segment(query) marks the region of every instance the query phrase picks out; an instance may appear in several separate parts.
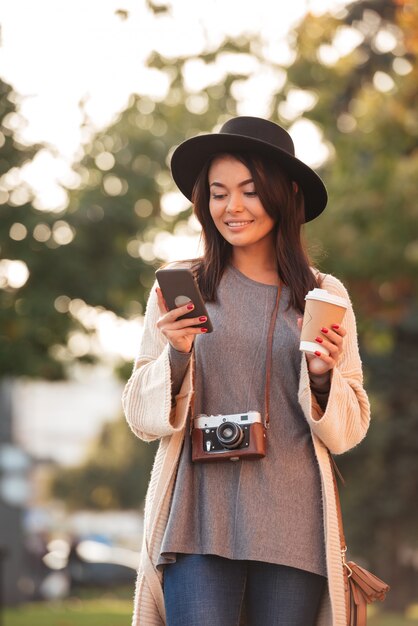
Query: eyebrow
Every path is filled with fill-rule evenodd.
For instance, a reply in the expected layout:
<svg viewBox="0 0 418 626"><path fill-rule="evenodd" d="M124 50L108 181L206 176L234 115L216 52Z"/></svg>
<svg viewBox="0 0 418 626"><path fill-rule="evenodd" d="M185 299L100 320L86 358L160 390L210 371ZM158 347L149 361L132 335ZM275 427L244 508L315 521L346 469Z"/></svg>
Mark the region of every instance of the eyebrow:
<svg viewBox="0 0 418 626"><path fill-rule="evenodd" d="M238 187L242 187L250 183L254 183L254 182L252 178L250 178L243 181L238 184ZM223 184L217 181L215 181L209 184L210 187L214 186L219 187L226 188L226 185Z"/></svg>

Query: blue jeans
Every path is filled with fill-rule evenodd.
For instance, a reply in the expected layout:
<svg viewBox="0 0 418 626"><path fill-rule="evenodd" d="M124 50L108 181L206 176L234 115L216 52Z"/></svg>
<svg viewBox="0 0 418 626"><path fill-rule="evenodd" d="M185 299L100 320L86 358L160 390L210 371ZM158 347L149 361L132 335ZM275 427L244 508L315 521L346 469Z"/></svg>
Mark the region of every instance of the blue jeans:
<svg viewBox="0 0 418 626"><path fill-rule="evenodd" d="M164 594L167 617L167 626L239 626L242 609L245 605L246 623L250 626L314 626L326 579L322 576L291 567L254 561L229 560L218 556L178 554L176 562L164 567Z"/></svg>

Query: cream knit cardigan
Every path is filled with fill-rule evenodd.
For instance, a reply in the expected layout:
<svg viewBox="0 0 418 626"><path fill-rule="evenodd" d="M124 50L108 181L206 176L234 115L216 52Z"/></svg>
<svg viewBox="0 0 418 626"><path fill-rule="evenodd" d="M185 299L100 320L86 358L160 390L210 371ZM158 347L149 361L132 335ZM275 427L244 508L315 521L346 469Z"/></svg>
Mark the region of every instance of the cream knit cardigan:
<svg viewBox="0 0 418 626"><path fill-rule="evenodd" d="M161 573L156 566L169 513L170 505L192 392L191 370L189 366L174 406L171 397L171 376L167 341L156 326L159 314L155 289L152 289L147 307L140 350L132 375L126 385L123 396L123 406L129 426L140 439L147 441L161 439L155 459L145 504L143 544L136 586L132 626L161 626L166 623ZM370 416L369 402L363 386L362 368L358 348L355 318L350 303L343 324L347 332L344 342L344 351L332 374L330 394L324 414L311 392L306 359L301 352L301 367L298 399L310 428L321 477L328 584L328 592L324 597L316 626L347 626L343 575L333 482L328 452L341 454L358 444L367 432ZM344 286L334 277L327 275L323 280L322 287L335 294L349 299Z"/></svg>

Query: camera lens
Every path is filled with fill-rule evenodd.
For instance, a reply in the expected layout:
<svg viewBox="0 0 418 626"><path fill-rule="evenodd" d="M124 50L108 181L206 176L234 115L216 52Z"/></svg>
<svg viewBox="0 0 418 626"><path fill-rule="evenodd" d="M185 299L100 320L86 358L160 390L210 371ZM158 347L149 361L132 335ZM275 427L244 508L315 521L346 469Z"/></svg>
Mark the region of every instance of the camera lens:
<svg viewBox="0 0 418 626"><path fill-rule="evenodd" d="M230 449L237 448L241 443L244 437L244 433L240 426L233 422L225 422L218 426L216 433L219 441L223 447Z"/></svg>

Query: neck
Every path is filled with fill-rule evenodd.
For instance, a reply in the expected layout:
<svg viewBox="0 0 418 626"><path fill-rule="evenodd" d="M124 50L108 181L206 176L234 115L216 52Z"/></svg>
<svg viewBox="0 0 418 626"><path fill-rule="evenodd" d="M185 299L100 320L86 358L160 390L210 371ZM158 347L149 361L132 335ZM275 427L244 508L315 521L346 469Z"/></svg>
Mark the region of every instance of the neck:
<svg viewBox="0 0 418 626"><path fill-rule="evenodd" d="M246 276L256 281L274 285L279 285L279 280L277 266L277 262L274 248L254 250L250 250L246 247L234 247L232 254L232 265Z"/></svg>

